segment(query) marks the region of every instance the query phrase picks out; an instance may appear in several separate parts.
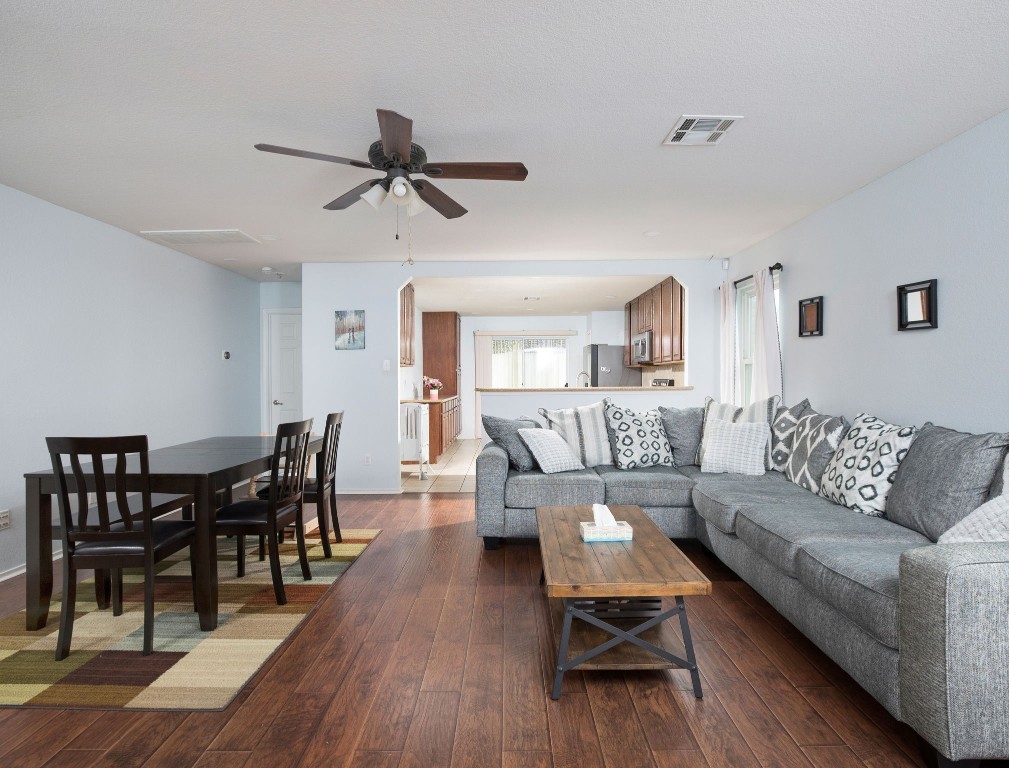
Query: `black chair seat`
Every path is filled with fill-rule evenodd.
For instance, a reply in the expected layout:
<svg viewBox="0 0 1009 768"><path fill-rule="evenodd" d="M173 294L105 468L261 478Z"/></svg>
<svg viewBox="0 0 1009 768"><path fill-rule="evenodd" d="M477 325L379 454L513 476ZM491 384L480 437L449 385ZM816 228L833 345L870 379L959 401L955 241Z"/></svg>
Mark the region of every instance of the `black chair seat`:
<svg viewBox="0 0 1009 768"><path fill-rule="evenodd" d="M140 556L144 555L144 541L139 538L133 540L111 540L96 542L78 542L74 548L74 557L104 557L113 556L117 557ZM195 525L192 521L154 521L153 526L153 545L155 556L170 548L180 549L179 544L194 535ZM114 531L123 531L123 523L118 523L110 527ZM134 530L143 530L143 521L134 522Z"/></svg>
<svg viewBox="0 0 1009 768"><path fill-rule="evenodd" d="M248 499L233 503L218 510L216 517L218 527L242 526L247 527L266 526L268 517L268 501ZM297 506L292 504L278 509L277 513L278 521L297 511Z"/></svg>

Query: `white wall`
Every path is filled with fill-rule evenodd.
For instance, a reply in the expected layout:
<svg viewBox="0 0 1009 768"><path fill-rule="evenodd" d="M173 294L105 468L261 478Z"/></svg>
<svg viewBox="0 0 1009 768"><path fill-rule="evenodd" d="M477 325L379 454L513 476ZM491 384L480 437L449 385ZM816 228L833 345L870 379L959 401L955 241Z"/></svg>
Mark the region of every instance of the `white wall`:
<svg viewBox="0 0 1009 768"><path fill-rule="evenodd" d="M44 438L51 435L147 433L153 448L219 434L258 433L259 349L259 289L255 282L188 257L92 219L55 206L8 187L0 186L0 260L3 266L0 295L4 329L0 337L0 403L4 404L0 445L0 508L12 508L13 527L0 533L0 576L24 565L24 473L49 467ZM221 350L231 351L231 360L222 362Z"/></svg>
<svg viewBox="0 0 1009 768"><path fill-rule="evenodd" d="M627 342L625 316L624 311L596 311L588 314L588 338L586 344L605 344L622 346Z"/></svg>
<svg viewBox="0 0 1009 768"><path fill-rule="evenodd" d="M293 309L300 308L302 304L301 293L302 286L300 282L277 282L264 282L259 284L260 304L260 310L273 309Z"/></svg>
<svg viewBox="0 0 1009 768"><path fill-rule="evenodd" d="M1009 375L1007 294L1009 290L1009 112L1004 112L733 258L730 272L735 279L778 261L785 266L781 281L785 394L788 403L808 396L815 409L850 417L863 410L898 423L920 424L927 420L966 431L1009 430ZM896 285L938 278L938 329L897 332ZM824 337L798 338L798 299L824 295Z"/></svg>
<svg viewBox="0 0 1009 768"><path fill-rule="evenodd" d="M715 260L616 260L571 262L420 262L407 269L394 262L303 264L303 342L305 414L319 419L332 410L345 410L344 430L341 439L341 458L337 468L337 487L343 492L355 491L396 492L400 489L398 438L398 406L400 379L398 369L398 290L413 277L548 275L578 274L587 275L675 275L688 290L686 355L690 366L692 384L703 393L716 392L718 376L717 333L718 314L716 286L724 274ZM359 351L334 351L333 346L333 312L338 309L365 309L367 349ZM388 359L390 368L387 372L382 363Z"/></svg>

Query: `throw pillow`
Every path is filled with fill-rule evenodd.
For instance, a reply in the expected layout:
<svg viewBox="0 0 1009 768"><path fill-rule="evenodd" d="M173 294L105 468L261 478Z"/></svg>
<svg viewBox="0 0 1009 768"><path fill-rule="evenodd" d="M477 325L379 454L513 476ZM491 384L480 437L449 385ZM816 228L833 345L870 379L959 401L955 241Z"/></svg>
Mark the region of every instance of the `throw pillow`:
<svg viewBox="0 0 1009 768"><path fill-rule="evenodd" d="M982 542L1009 542L1009 497L1002 495L993 498L972 512L940 536L938 540L939 544Z"/></svg>
<svg viewBox="0 0 1009 768"><path fill-rule="evenodd" d="M513 468L520 471L527 471L535 468L535 459L518 435L518 430L524 428L537 428L541 426L534 420L523 417L514 420L488 415L482 415L483 427L492 440L506 451Z"/></svg>
<svg viewBox="0 0 1009 768"><path fill-rule="evenodd" d="M790 407L778 407L771 429L771 460L774 469L784 472L792 451L796 429L799 419L808 414L811 409L808 399L804 400Z"/></svg>
<svg viewBox="0 0 1009 768"><path fill-rule="evenodd" d="M604 407L607 430L616 466L621 469L629 469L651 466L673 466L672 451L659 413L656 409L639 414L605 400Z"/></svg>
<svg viewBox="0 0 1009 768"><path fill-rule="evenodd" d="M887 518L907 528L918 531L934 541L987 501L996 476L1001 473L1004 458L1009 442L1009 434L989 433L976 436L929 424L922 428L899 468L887 504Z"/></svg>
<svg viewBox="0 0 1009 768"><path fill-rule="evenodd" d="M524 428L518 430L518 435L524 441L536 460L542 472L548 474L585 468L571 450L568 444L559 433L550 430L533 428L529 429Z"/></svg>
<svg viewBox="0 0 1009 768"><path fill-rule="evenodd" d="M917 428L892 425L868 414L859 414L827 465L820 484L820 495L832 501L869 516L880 517L885 513L887 499L900 463L906 455L917 434Z"/></svg>
<svg viewBox="0 0 1009 768"><path fill-rule="evenodd" d="M682 466L691 465L695 463L702 434L704 411L704 407L694 407L682 409L664 407L660 406L658 410L661 416L663 424L672 452L674 466Z"/></svg>
<svg viewBox="0 0 1009 768"><path fill-rule="evenodd" d="M562 436L586 468L601 465L612 465L614 462L608 437L603 402L590 405L567 409L556 410L538 409L539 413L545 420L548 427Z"/></svg>
<svg viewBox="0 0 1009 768"><path fill-rule="evenodd" d="M702 430L702 439L698 449L696 464L703 465L706 438L704 434L708 418L715 418L732 422L756 423L763 422L770 428L774 421L780 398L776 395L764 400L760 400L745 407L738 407L730 404L718 403L708 396L704 408L704 420L705 426ZM768 441L765 459L765 469L773 468L770 453L770 441Z"/></svg>
<svg viewBox="0 0 1009 768"><path fill-rule="evenodd" d="M769 439L769 429L766 423L737 423L711 418L706 422L706 447L701 472L706 473L737 473L749 475L763 475L765 471L765 459L767 443Z"/></svg>
<svg viewBox="0 0 1009 768"><path fill-rule="evenodd" d="M794 483L814 493L818 493L825 468L838 447L848 428L846 420L842 417L835 417L819 414L811 409L798 422L795 429L791 451L784 470L786 477Z"/></svg>

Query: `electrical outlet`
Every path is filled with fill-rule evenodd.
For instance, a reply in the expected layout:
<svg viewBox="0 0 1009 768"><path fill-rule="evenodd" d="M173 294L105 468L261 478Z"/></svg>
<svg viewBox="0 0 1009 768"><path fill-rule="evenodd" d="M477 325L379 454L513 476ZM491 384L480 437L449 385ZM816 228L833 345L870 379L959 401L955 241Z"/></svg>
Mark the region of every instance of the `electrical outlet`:
<svg viewBox="0 0 1009 768"><path fill-rule="evenodd" d="M365 454L364 457L364 465L371 465L372 461L372 458L370 454Z"/></svg>
<svg viewBox="0 0 1009 768"><path fill-rule="evenodd" d="M9 508L4 510L0 510L0 530L9 528L11 524L10 512Z"/></svg>

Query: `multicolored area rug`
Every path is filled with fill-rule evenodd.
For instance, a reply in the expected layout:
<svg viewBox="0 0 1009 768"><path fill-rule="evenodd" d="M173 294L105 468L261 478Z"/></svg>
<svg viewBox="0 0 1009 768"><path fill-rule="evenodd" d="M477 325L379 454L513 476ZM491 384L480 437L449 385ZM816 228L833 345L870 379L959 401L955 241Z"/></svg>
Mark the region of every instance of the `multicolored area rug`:
<svg viewBox="0 0 1009 768"><path fill-rule="evenodd" d="M124 576L124 613L116 618L110 609L97 610L92 580L79 584L71 652L64 661L54 661L60 611L60 596L53 598L48 625L39 631L26 632L23 612L0 619L0 706L25 706L118 709L216 710L224 708L314 608L319 599L376 538L380 530L343 530L343 543L332 544L333 558L325 560L320 538L307 538L312 580L303 582L293 536L281 548L287 605L277 606L268 561L258 561L258 539L249 536L245 578L236 578L235 539L219 539L219 624L213 632L201 632L193 605L187 549L158 565L155 600L154 653L143 657L143 573L127 571Z"/></svg>

